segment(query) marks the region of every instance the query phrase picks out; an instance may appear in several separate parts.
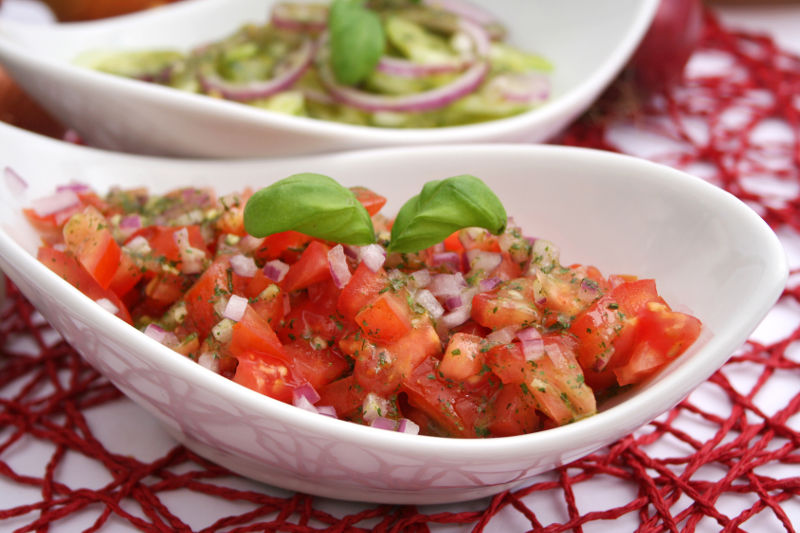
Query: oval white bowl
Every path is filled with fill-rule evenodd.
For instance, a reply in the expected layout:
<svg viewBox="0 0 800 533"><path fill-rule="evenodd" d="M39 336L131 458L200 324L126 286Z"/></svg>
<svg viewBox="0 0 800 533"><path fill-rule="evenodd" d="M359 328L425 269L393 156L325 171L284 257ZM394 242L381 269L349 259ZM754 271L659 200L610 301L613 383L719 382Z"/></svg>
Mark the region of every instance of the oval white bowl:
<svg viewBox="0 0 800 533"><path fill-rule="evenodd" d="M498 0L481 2L509 26L510 40L524 49L539 52L554 63L552 98L544 106L514 117L473 125L432 129L388 129L342 124L286 115L88 70L72 63L80 53L91 50L144 49L171 47L185 50L227 35L247 21L264 21L274 0L191 0L140 13L89 23L33 25L0 19L0 62L20 85L55 116L78 131L93 146L128 152L180 156L214 157L287 156L369 147L442 143L540 141L551 137L588 107L625 64L651 22L659 0L526 0Z"/></svg>
<svg viewBox="0 0 800 533"><path fill-rule="evenodd" d="M0 164L11 166L31 183L24 199L0 188L0 266L44 315L85 358L131 398L157 417L177 439L202 455L245 476L290 489L334 498L395 503L442 503L487 496L523 482L535 474L565 464L623 436L672 407L719 368L748 337L779 296L788 276L782 245L761 218L736 198L698 178L639 159L605 152L551 146L483 145L383 149L268 161L183 161L114 154L50 140L0 124ZM710 333L653 380L603 406L599 414L569 425L524 436L479 440L462 440L398 434L316 415L276 401L238 385L180 356L103 310L35 259L38 238L19 212L25 201L51 192L56 185L75 179L105 192L111 185L145 186L157 192L184 185L215 186L219 193L264 185L301 170L325 173L348 185L365 184L389 197L386 213L392 213L426 181L468 172L482 178L494 189L526 233L551 239L561 247L563 261L595 264L605 273L629 273L655 278L664 297L675 306L692 310Z"/></svg>

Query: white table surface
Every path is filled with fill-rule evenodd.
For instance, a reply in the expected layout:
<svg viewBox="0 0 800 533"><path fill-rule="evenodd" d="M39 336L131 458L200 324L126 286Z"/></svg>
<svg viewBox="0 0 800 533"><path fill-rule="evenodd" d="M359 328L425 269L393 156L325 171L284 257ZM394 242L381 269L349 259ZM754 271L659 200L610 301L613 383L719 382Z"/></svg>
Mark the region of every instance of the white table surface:
<svg viewBox="0 0 800 533"><path fill-rule="evenodd" d="M147 461L161 457L176 444L147 413L126 398L87 410L85 414L92 429L108 450ZM789 6L728 7L715 8L726 26L769 33L785 48L800 54L800 4ZM186 491L176 491L160 497L168 507L194 529L206 527L219 518L244 512L247 508L241 503L232 503ZM618 486L606 477L575 486L578 509L583 512L618 506L633 498L629 488ZM108 481L106 470L75 453L66 458L57 478L71 486L98 487ZM30 439L17 446L6 460L19 472L40 475L53 449ZM800 311L790 306L777 306L753 336L761 342L771 342L783 336L800 321ZM0 17L47 23L51 19L38 3L28 0L4 0L0 6ZM38 491L11 483L0 476L0 510L40 500ZM528 529L529 525L515 510L504 509L490 522L485 531L502 532ZM97 516L95 509L70 516L49 529L54 532L74 532L89 527ZM550 513L541 504L541 498L553 495L534 494L537 516L543 524L565 520L563 505L554 499ZM633 153L643 154L659 149L653 138L639 139L623 133L617 137ZM316 500L315 506L337 516L356 512L366 507L356 503ZM779 523L765 512L744 524L747 531L784 531ZM286 492L240 478L225 480L229 486L285 496ZM792 268L800 267L800 238L781 235ZM485 500L472 503L438 506L423 512L477 510L486 507ZM622 516L614 522L613 531L631 531L639 524L636 515ZM778 389L772 394L761 394L756 400L766 411L773 412L775 403L783 400ZM101 531L120 532L135 530L127 521L112 518ZM784 509L794 524L800 524L800 501L784 501ZM729 516L737 516L740 502L726 500L718 502L719 509ZM11 531L34 519L29 514L24 521L10 520L0 523L0 532ZM800 467L786 465L771 474L777 477L800 476ZM585 532L610 531L608 523L592 522L583 527ZM469 531L472 526L443 526L431 528L438 532ZM719 531L719 524L711 521L702 521L697 531ZM701 385L692 397L714 400ZM800 416L796 415L788 423L796 430L800 430ZM0 389L0 396L10 392ZM541 480L549 479L545 473Z"/></svg>

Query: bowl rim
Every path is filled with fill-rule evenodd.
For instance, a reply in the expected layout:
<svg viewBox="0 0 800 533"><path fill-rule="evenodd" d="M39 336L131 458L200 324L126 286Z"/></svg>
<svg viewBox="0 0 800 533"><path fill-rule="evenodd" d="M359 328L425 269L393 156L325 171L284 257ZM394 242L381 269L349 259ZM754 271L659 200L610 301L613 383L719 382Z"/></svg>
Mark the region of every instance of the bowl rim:
<svg viewBox="0 0 800 533"><path fill-rule="evenodd" d="M207 388L219 389L220 396L228 398L241 410L263 412L273 419L326 437L348 442L369 442L378 450L408 453L410 449L418 457L460 457L480 462L517 459L523 454L561 450L564 442L579 442L590 434L594 441L603 440L609 442L628 433L619 430L634 421L635 429L672 407L717 370L742 343L736 339L713 336L687 359L652 387L637 392L634 396L592 416L567 425L524 435L486 439L463 439L401 434L372 428L307 412L240 386L158 343L96 305L79 291L51 271L23 248L0 226L0 263L8 262L36 281L40 288L72 303L74 311L136 351L138 356L151 358ZM590 158L598 164L618 162L631 168L649 170L638 174L637 178L685 187L720 204L760 232L763 251L769 254L768 268L759 283L759 291L749 298L751 312L734 315L731 322L738 331L749 335L776 301L785 285L788 274L785 252L776 235L753 210L731 194L698 178L665 166L631 156L584 148L546 145L493 144L471 144L367 149L283 160L358 160L366 156L380 158L390 157L401 158L403 154L467 149L513 157L517 154L546 157ZM170 160L163 158L117 154L91 148L72 146L68 150L88 150L105 161L130 162L148 160L156 164L163 161L175 165L196 165L210 162ZM269 165L269 161L217 160L222 165ZM67 144L60 141L42 138L50 147ZM643 415L642 406L659 406L648 409Z"/></svg>
<svg viewBox="0 0 800 533"><path fill-rule="evenodd" d="M660 0L640 0L638 10L627 32L614 46L612 54L585 80L537 107L516 115L472 124L432 128L387 128L339 123L325 120L287 115L275 112L254 113L250 106L116 76L81 67L67 61L30 53L14 39L14 32L48 31L42 28L52 27L65 34L78 33L84 29L95 29L103 25L123 28L153 19L166 14L170 16L192 10L211 9L216 5L222 6L226 0L203 0L199 2L174 3L150 10L99 21L39 25L0 19L0 55L7 54L33 65L40 70L50 70L62 76L76 78L79 82L97 84L99 88L117 91L126 94L139 94L151 100L159 100L178 109L227 117L250 125L275 127L298 134L315 134L333 137L346 136L357 142L422 144L430 142L458 143L497 136L507 132L522 132L534 126L546 126L562 117L577 114L584 104L591 101L623 68L654 19Z"/></svg>

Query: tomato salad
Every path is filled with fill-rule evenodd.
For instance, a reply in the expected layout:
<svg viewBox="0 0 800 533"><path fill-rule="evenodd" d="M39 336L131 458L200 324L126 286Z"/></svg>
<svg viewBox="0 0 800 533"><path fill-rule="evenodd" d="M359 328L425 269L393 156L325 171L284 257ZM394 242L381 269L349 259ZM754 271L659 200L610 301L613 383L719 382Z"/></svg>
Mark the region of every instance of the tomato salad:
<svg viewBox="0 0 800 533"><path fill-rule="evenodd" d="M598 401L645 380L687 349L702 331L699 319L672 309L657 292L655 281L627 275L604 276L595 266L560 264L557 246L543 239L527 238L510 217L497 235L478 226L458 229L438 243L414 252L395 252L387 245L393 222L379 213L387 199L362 186L348 189L374 224L375 242L362 246L339 243L287 229L257 239L245 230L244 211L252 190L217 198L209 189L182 188L159 196L142 189L113 189L103 197L82 185L72 183L24 212L44 238L37 258L106 309L177 352L242 385L283 402L329 416L391 430L447 437L497 437L524 434L565 424L595 414Z"/></svg>

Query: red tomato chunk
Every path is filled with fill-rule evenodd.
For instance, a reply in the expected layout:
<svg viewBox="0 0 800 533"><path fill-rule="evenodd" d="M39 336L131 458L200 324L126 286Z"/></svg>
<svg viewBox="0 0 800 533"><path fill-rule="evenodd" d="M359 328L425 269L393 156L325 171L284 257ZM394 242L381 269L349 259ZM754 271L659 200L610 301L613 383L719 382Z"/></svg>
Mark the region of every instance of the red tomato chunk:
<svg viewBox="0 0 800 533"><path fill-rule="evenodd" d="M701 333L700 320L672 309L658 293L655 280L617 275L605 277L594 266L560 265L556 246L544 240L527 239L512 222L499 237L477 227L460 230L432 248L413 254L388 254L382 267L359 262L356 247L345 253L350 276L344 286L330 273L329 252L336 245L289 230L259 240L245 233L241 216L250 191L218 198L211 191L187 188L159 196L140 190L113 189L105 198L86 190L77 195L77 204L43 216L32 209L24 211L33 226L42 233L39 261L109 310L179 353L257 393L357 423L411 428L427 435L468 438L513 436L566 424L595 414L598 401L650 378L687 350ZM365 187L351 189L381 229L392 225L379 213L387 199Z"/></svg>

